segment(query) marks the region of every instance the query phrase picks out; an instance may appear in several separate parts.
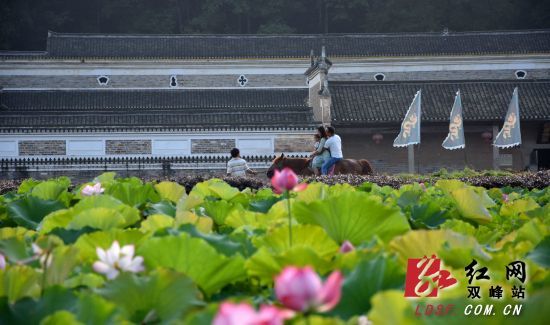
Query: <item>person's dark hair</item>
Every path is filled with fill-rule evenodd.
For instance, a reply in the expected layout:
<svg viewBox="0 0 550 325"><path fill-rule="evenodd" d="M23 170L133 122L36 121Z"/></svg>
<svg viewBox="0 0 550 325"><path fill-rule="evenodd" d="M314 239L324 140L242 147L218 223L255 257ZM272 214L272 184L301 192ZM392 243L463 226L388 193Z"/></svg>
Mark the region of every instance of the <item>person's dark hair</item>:
<svg viewBox="0 0 550 325"><path fill-rule="evenodd" d="M329 134L334 135L335 133L335 128L332 126L328 126L327 129L327 134Z"/></svg>
<svg viewBox="0 0 550 325"><path fill-rule="evenodd" d="M314 133L314 137L316 140L320 140L321 138L321 137L317 132L315 135Z"/></svg>
<svg viewBox="0 0 550 325"><path fill-rule="evenodd" d="M238 157L240 153L239 149L237 148L233 148L230 153L232 154L230 155L234 158Z"/></svg>
<svg viewBox="0 0 550 325"><path fill-rule="evenodd" d="M318 127L317 130L322 138L327 138L327 135L325 127L321 125L321 126Z"/></svg>

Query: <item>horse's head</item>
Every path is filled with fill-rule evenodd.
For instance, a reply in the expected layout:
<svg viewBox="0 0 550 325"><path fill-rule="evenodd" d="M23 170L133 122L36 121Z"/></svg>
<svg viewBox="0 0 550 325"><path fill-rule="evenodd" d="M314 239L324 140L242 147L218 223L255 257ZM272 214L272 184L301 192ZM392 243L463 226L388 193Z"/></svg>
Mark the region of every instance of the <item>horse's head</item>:
<svg viewBox="0 0 550 325"><path fill-rule="evenodd" d="M266 175L267 175L268 178L272 178L274 174L275 170L280 170L284 168L285 157L283 152L281 155L276 157L272 162L272 164L267 171Z"/></svg>

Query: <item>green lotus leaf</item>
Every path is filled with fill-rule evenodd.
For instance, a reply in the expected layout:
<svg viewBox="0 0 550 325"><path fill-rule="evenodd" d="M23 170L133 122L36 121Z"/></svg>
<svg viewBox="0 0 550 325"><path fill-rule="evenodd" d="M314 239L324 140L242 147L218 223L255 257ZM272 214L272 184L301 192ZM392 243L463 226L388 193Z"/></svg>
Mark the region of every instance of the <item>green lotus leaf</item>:
<svg viewBox="0 0 550 325"><path fill-rule="evenodd" d="M50 315L43 319L40 323L40 325L62 325L67 324L74 325L78 325L85 324L77 320L76 315L68 311L62 310L60 310Z"/></svg>
<svg viewBox="0 0 550 325"><path fill-rule="evenodd" d="M0 240L7 239L14 237L33 237L36 232L23 227L2 227L4 228L0 228Z"/></svg>
<svg viewBox="0 0 550 325"><path fill-rule="evenodd" d="M503 247L509 243L516 244L523 241L527 241L533 243L531 244L536 245L542 241L550 232L550 228L539 219L536 218L529 221L524 224L518 229L511 232L504 236L500 241L495 244L495 248L499 249Z"/></svg>
<svg viewBox="0 0 550 325"><path fill-rule="evenodd" d="M229 201L235 198L240 192L237 188L233 187L226 183L222 181L215 181L213 182L209 182L209 189L211 193L223 200L228 201Z"/></svg>
<svg viewBox="0 0 550 325"><path fill-rule="evenodd" d="M86 324L119 324L124 323L117 305L113 302L109 301L98 295L86 292L79 294L76 314L78 319L79 320Z"/></svg>
<svg viewBox="0 0 550 325"><path fill-rule="evenodd" d="M232 256L238 253L241 253L241 255L246 256L245 248L243 243L235 240L231 237L227 235L221 235L212 233L206 234L198 230L194 225L190 224L184 224L178 228L178 231L187 233L193 237L200 238L206 241L210 245L215 248L218 252L226 256Z"/></svg>
<svg viewBox="0 0 550 325"><path fill-rule="evenodd" d="M486 253L473 237L455 233L449 230L414 230L393 239L389 244L390 249L396 252L403 265L407 265L407 258L421 258L425 256L430 257L435 254L443 259L447 265L457 268L462 268L470 262L472 258L477 258L481 260L488 260L492 257Z"/></svg>
<svg viewBox="0 0 550 325"><path fill-rule="evenodd" d="M172 227L174 224L174 218L166 215L158 214L154 214L156 215L151 215L147 217L147 219L141 222L141 226L140 230L144 232L149 232L153 233L158 230L165 228Z"/></svg>
<svg viewBox="0 0 550 325"><path fill-rule="evenodd" d="M18 225L31 229L36 229L45 216L52 212L65 208L65 205L61 201L44 200L34 196L27 196L17 200L7 203L8 216Z"/></svg>
<svg viewBox="0 0 550 325"><path fill-rule="evenodd" d="M546 268L550 268L550 236L547 236L529 253L527 257L539 265Z"/></svg>
<svg viewBox="0 0 550 325"><path fill-rule="evenodd" d="M106 183L111 183L115 182L116 174L115 172L105 172L99 175L94 178L94 182L99 182L103 185L108 184Z"/></svg>
<svg viewBox="0 0 550 325"><path fill-rule="evenodd" d="M164 200L157 203L151 204L148 205L146 210L145 213L146 215L163 214L168 216L175 217L176 213L176 208L175 206L172 202Z"/></svg>
<svg viewBox="0 0 550 325"><path fill-rule="evenodd" d="M476 228L474 226L469 223L462 220L456 219L447 219L440 227L440 229L448 229L461 234L471 236L475 236L476 232Z"/></svg>
<svg viewBox="0 0 550 325"><path fill-rule="evenodd" d="M397 324L408 325L417 324L420 322L415 319L411 319L409 315L413 315L414 311L410 304L403 296L403 291L399 290L388 290L376 293L371 300L372 307L368 313L368 319L374 324Z"/></svg>
<svg viewBox="0 0 550 325"><path fill-rule="evenodd" d="M80 229L74 230L69 230L64 228L60 228L58 227L48 233L51 235L54 235L58 237L67 245L75 243L78 239L81 236L85 234L94 232L99 230L100 229L92 228L87 226Z"/></svg>
<svg viewBox="0 0 550 325"><path fill-rule="evenodd" d="M176 214L174 225L177 227L181 225L189 224L193 225L198 229L204 233L208 233L212 232L213 222L212 218L199 216L192 212L188 211L184 211L178 210Z"/></svg>
<svg viewBox="0 0 550 325"><path fill-rule="evenodd" d="M76 288L80 287L97 288L103 286L106 281L104 277L98 274L92 273L80 273L73 277L69 278L64 282L63 286L67 288Z"/></svg>
<svg viewBox="0 0 550 325"><path fill-rule="evenodd" d="M294 215L299 222L306 223L317 224L324 228L331 237L339 243L349 240L355 245L359 245L363 242L371 240L375 236L379 236L382 240L387 241L396 236L405 232L410 229L409 225L405 217L398 208L390 207L371 199L368 194L361 192L346 192L337 197L333 197L323 201L316 201L308 204L301 202L294 203Z"/></svg>
<svg viewBox="0 0 550 325"><path fill-rule="evenodd" d="M329 186L323 183L312 183L307 185L306 189L302 191L297 193L296 199L306 203L310 203L317 200L321 200L325 199L328 195L329 190Z"/></svg>
<svg viewBox="0 0 550 325"><path fill-rule="evenodd" d="M519 214L524 213L541 207L536 203L534 199L530 198L523 199L515 200L509 203L506 203L501 206L500 213L501 217L510 217Z"/></svg>
<svg viewBox="0 0 550 325"><path fill-rule="evenodd" d="M444 180L440 180L436 182L435 187L439 188L443 190L448 193L458 189L465 188L467 187L467 185L461 181L452 179L446 179Z"/></svg>
<svg viewBox="0 0 550 325"><path fill-rule="evenodd" d="M76 295L71 291L58 286L54 286L44 290L43 295L36 299L26 298L20 300L15 303L8 306L0 303L0 323L15 324L39 324L40 321L57 312L57 311L66 310L74 311L78 302Z"/></svg>
<svg viewBox="0 0 550 325"><path fill-rule="evenodd" d="M114 303L106 300L100 296L86 292L81 293L77 295L71 291L61 287L55 286L46 289L42 297L37 300L28 298L21 299L14 304L7 305L7 301L0 300L0 323L5 324L41 324L41 322L48 321L61 325L74 324L75 321L87 324L127 324L128 322L123 320L122 316L117 307ZM72 312L72 317L68 318L60 315L68 311Z"/></svg>
<svg viewBox="0 0 550 325"><path fill-rule="evenodd" d="M23 260L29 258L30 256L27 243L23 236L18 236L16 237L11 237L6 239L0 240L0 253L4 255L8 260L13 262Z"/></svg>
<svg viewBox="0 0 550 325"><path fill-rule="evenodd" d="M191 191L188 196L182 196L182 197L178 202L176 206L176 211L180 210L181 211L189 211L194 208L200 205L204 202L204 197L200 195L195 192Z"/></svg>
<svg viewBox="0 0 550 325"><path fill-rule="evenodd" d="M78 239L74 245L79 251L80 258L88 262L92 262L98 259L96 249L98 247L105 249L109 248L115 240L119 242L120 246L129 245L135 245L137 246L142 243L147 236L138 230L132 230L112 229L107 231L99 231L83 235Z"/></svg>
<svg viewBox="0 0 550 325"><path fill-rule="evenodd" d="M427 203L415 204L411 207L410 215L410 219L413 224L416 228L420 228L435 229L446 221L447 211L438 204L434 202L425 202Z"/></svg>
<svg viewBox="0 0 550 325"><path fill-rule="evenodd" d="M272 283L274 277L280 273L286 266L312 266L318 273L325 274L333 268L333 263L321 257L311 248L303 246L297 246L289 249L280 254L274 254L265 247L258 249L255 254L246 261L246 267L249 277L258 277L264 284L268 284Z"/></svg>
<svg viewBox="0 0 550 325"><path fill-rule="evenodd" d="M492 217L483 202L481 198L473 189L469 188L461 188L452 191L451 194L455 201L458 209L462 217L479 223L487 223L491 221Z"/></svg>
<svg viewBox="0 0 550 325"><path fill-rule="evenodd" d="M20 194L30 193L34 187L41 183L41 181L33 179L34 178L30 178L22 181L23 182L19 185L17 193Z"/></svg>
<svg viewBox="0 0 550 325"><path fill-rule="evenodd" d="M10 324L40 324L40 321L45 319L61 311L71 311L76 317L77 321L87 324L125 324L120 317L117 307L114 303L108 301L97 295L87 292L77 293L59 286L55 286L46 289L41 297L37 299L24 298L9 306L3 302L0 302L0 313L2 320ZM59 323L64 325L69 323Z"/></svg>
<svg viewBox="0 0 550 325"><path fill-rule="evenodd" d="M79 262L78 257L78 248L71 246L57 246L51 252L51 263L46 270L46 272L43 276L44 286L62 285L72 272Z"/></svg>
<svg viewBox="0 0 550 325"><path fill-rule="evenodd" d="M7 297L8 302L11 304L24 297L30 297L35 298L39 296L40 292L40 285L41 275L34 269L25 265L12 265L3 270L0 269L0 297Z"/></svg>
<svg viewBox="0 0 550 325"><path fill-rule="evenodd" d="M63 228L70 227L70 229L79 229L87 226L92 228L103 229L108 229L114 227L124 227L132 225L140 220L139 210L133 207L131 207L112 197L104 195L87 197L81 200L73 208L57 211L45 217L39 228L41 233L47 233L56 228Z"/></svg>
<svg viewBox="0 0 550 325"><path fill-rule="evenodd" d="M117 210L113 209L98 207L100 208L93 208L82 212L73 217L72 221L67 225L67 229L71 230L72 229L81 229L85 227L89 227L104 230L115 228L123 228L128 225L123 215L118 212Z"/></svg>
<svg viewBox="0 0 550 325"><path fill-rule="evenodd" d="M132 207L138 207L150 202L156 203L156 202L160 201L160 198L152 184L143 184L138 180L129 180L131 181L119 182L115 183L105 190L105 194L108 194L126 204Z"/></svg>
<svg viewBox="0 0 550 325"><path fill-rule="evenodd" d="M64 228L70 223L73 218L74 214L74 209L61 209L63 210L58 210L51 213L46 216L42 221L38 227L39 233L43 234L48 233L57 228Z"/></svg>
<svg viewBox="0 0 550 325"><path fill-rule="evenodd" d="M407 207L410 207L418 203L421 197L421 193L417 191L407 190L409 191L403 191L403 190L405 186L404 186L399 190L402 191L397 199L396 203L403 209Z"/></svg>
<svg viewBox="0 0 550 325"><path fill-rule="evenodd" d="M71 197L67 189L69 187L61 183L54 181L46 181L42 182L34 187L31 192L31 195L39 198L43 200L59 201L68 207Z"/></svg>
<svg viewBox="0 0 550 325"><path fill-rule="evenodd" d="M379 256L373 259L361 261L352 272L346 275L342 288L342 297L338 305L330 313L338 316L344 319L348 319L355 315L359 315L364 314L370 310L371 306L371 297L381 291L391 289L398 289L404 286L405 279L404 268L399 264L395 258L388 258L383 256Z"/></svg>
<svg viewBox="0 0 550 325"><path fill-rule="evenodd" d="M265 229L276 220L281 219L285 215L275 215L272 213L265 214L246 210L240 210L236 209L232 210L225 220L225 225L234 228L239 228L245 226L249 226L253 228L258 228ZM277 204L272 207L271 212Z"/></svg>
<svg viewBox="0 0 550 325"><path fill-rule="evenodd" d="M215 317L219 309L219 303L211 303L204 308L191 312L184 320L182 324L189 325L209 325L213 324L213 320Z"/></svg>
<svg viewBox="0 0 550 325"><path fill-rule="evenodd" d="M292 227L292 247L297 247L302 246L311 248L319 256L328 260L332 258L339 250L339 246L335 241L330 238L323 228L315 225L297 225ZM256 247L266 247L271 253L280 254L290 249L289 242L289 230L287 226L282 226L269 231L263 236L254 238L253 242Z"/></svg>
<svg viewBox="0 0 550 325"><path fill-rule="evenodd" d="M244 261L243 257L239 255L235 255L229 258L217 252L215 248L211 246L205 241L201 239L192 237L185 233L183 233L178 236L173 236L157 237L151 238L144 242L138 250L138 254L144 257L145 263L149 269L161 266L171 268L187 275L208 295L215 293L228 284L245 279L246 274L244 268Z"/></svg>
<svg viewBox="0 0 550 325"><path fill-rule="evenodd" d="M185 188L177 183L165 181L154 185L154 187L159 194L161 199L168 200L177 203L180 199L182 197L186 195Z"/></svg>
<svg viewBox="0 0 550 325"><path fill-rule="evenodd" d="M147 276L138 276L128 273L124 273L120 275L114 280L107 282L106 287L96 290L100 295L113 302L124 309L131 320L135 322L143 322L144 319L157 320L161 320L167 323L171 320L180 318L192 309L203 305L199 298L199 292L191 280L184 275L176 272L164 269L158 269Z"/></svg>
<svg viewBox="0 0 550 325"><path fill-rule="evenodd" d="M205 209L206 215L212 218L217 225L224 225L226 217L230 214L232 210L237 209L242 212L243 208L239 205L235 205L234 203L221 200L216 201L206 201L202 204Z"/></svg>

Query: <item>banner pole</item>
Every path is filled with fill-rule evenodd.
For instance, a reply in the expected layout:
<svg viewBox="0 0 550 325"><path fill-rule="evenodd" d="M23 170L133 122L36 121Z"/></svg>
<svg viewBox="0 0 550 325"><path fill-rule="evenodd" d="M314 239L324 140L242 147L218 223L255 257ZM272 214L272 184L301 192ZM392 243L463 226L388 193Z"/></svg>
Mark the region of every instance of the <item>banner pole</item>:
<svg viewBox="0 0 550 325"><path fill-rule="evenodd" d="M497 146L493 145L492 147L493 151L492 153L493 157L493 169L495 170L499 170L499 149ZM496 139L499 131L498 130L498 126L494 125L493 126L493 131L492 129L493 135L493 139Z"/></svg>
<svg viewBox="0 0 550 325"><path fill-rule="evenodd" d="M409 145L407 146L408 150L408 167L410 175L415 173L415 169L414 152L414 145Z"/></svg>

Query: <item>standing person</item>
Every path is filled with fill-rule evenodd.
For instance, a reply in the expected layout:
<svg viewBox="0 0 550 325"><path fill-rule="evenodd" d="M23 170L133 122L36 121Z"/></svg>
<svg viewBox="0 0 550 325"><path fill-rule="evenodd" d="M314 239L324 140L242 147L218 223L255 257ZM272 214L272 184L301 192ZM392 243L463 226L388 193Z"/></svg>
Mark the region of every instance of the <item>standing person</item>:
<svg viewBox="0 0 550 325"><path fill-rule="evenodd" d="M328 149L330 153L330 158L324 162L321 169L323 175L328 175L329 170L333 166L339 161L343 159L341 140L339 136L335 134L335 128L331 126L327 127L327 132L328 138L325 143L324 148Z"/></svg>
<svg viewBox="0 0 550 325"><path fill-rule="evenodd" d="M329 151L324 147L328 137L324 126L318 126L316 136L319 138L318 143L315 148L315 151L310 155L313 157L312 164L312 168L315 175L319 175L323 164L330 159L330 155Z"/></svg>
<svg viewBox="0 0 550 325"><path fill-rule="evenodd" d="M234 148L230 151L232 158L228 161L227 166L227 174L231 176L238 176L242 177L246 176L247 172L255 175L257 172L249 168L246 161L240 157L240 152L238 148Z"/></svg>

